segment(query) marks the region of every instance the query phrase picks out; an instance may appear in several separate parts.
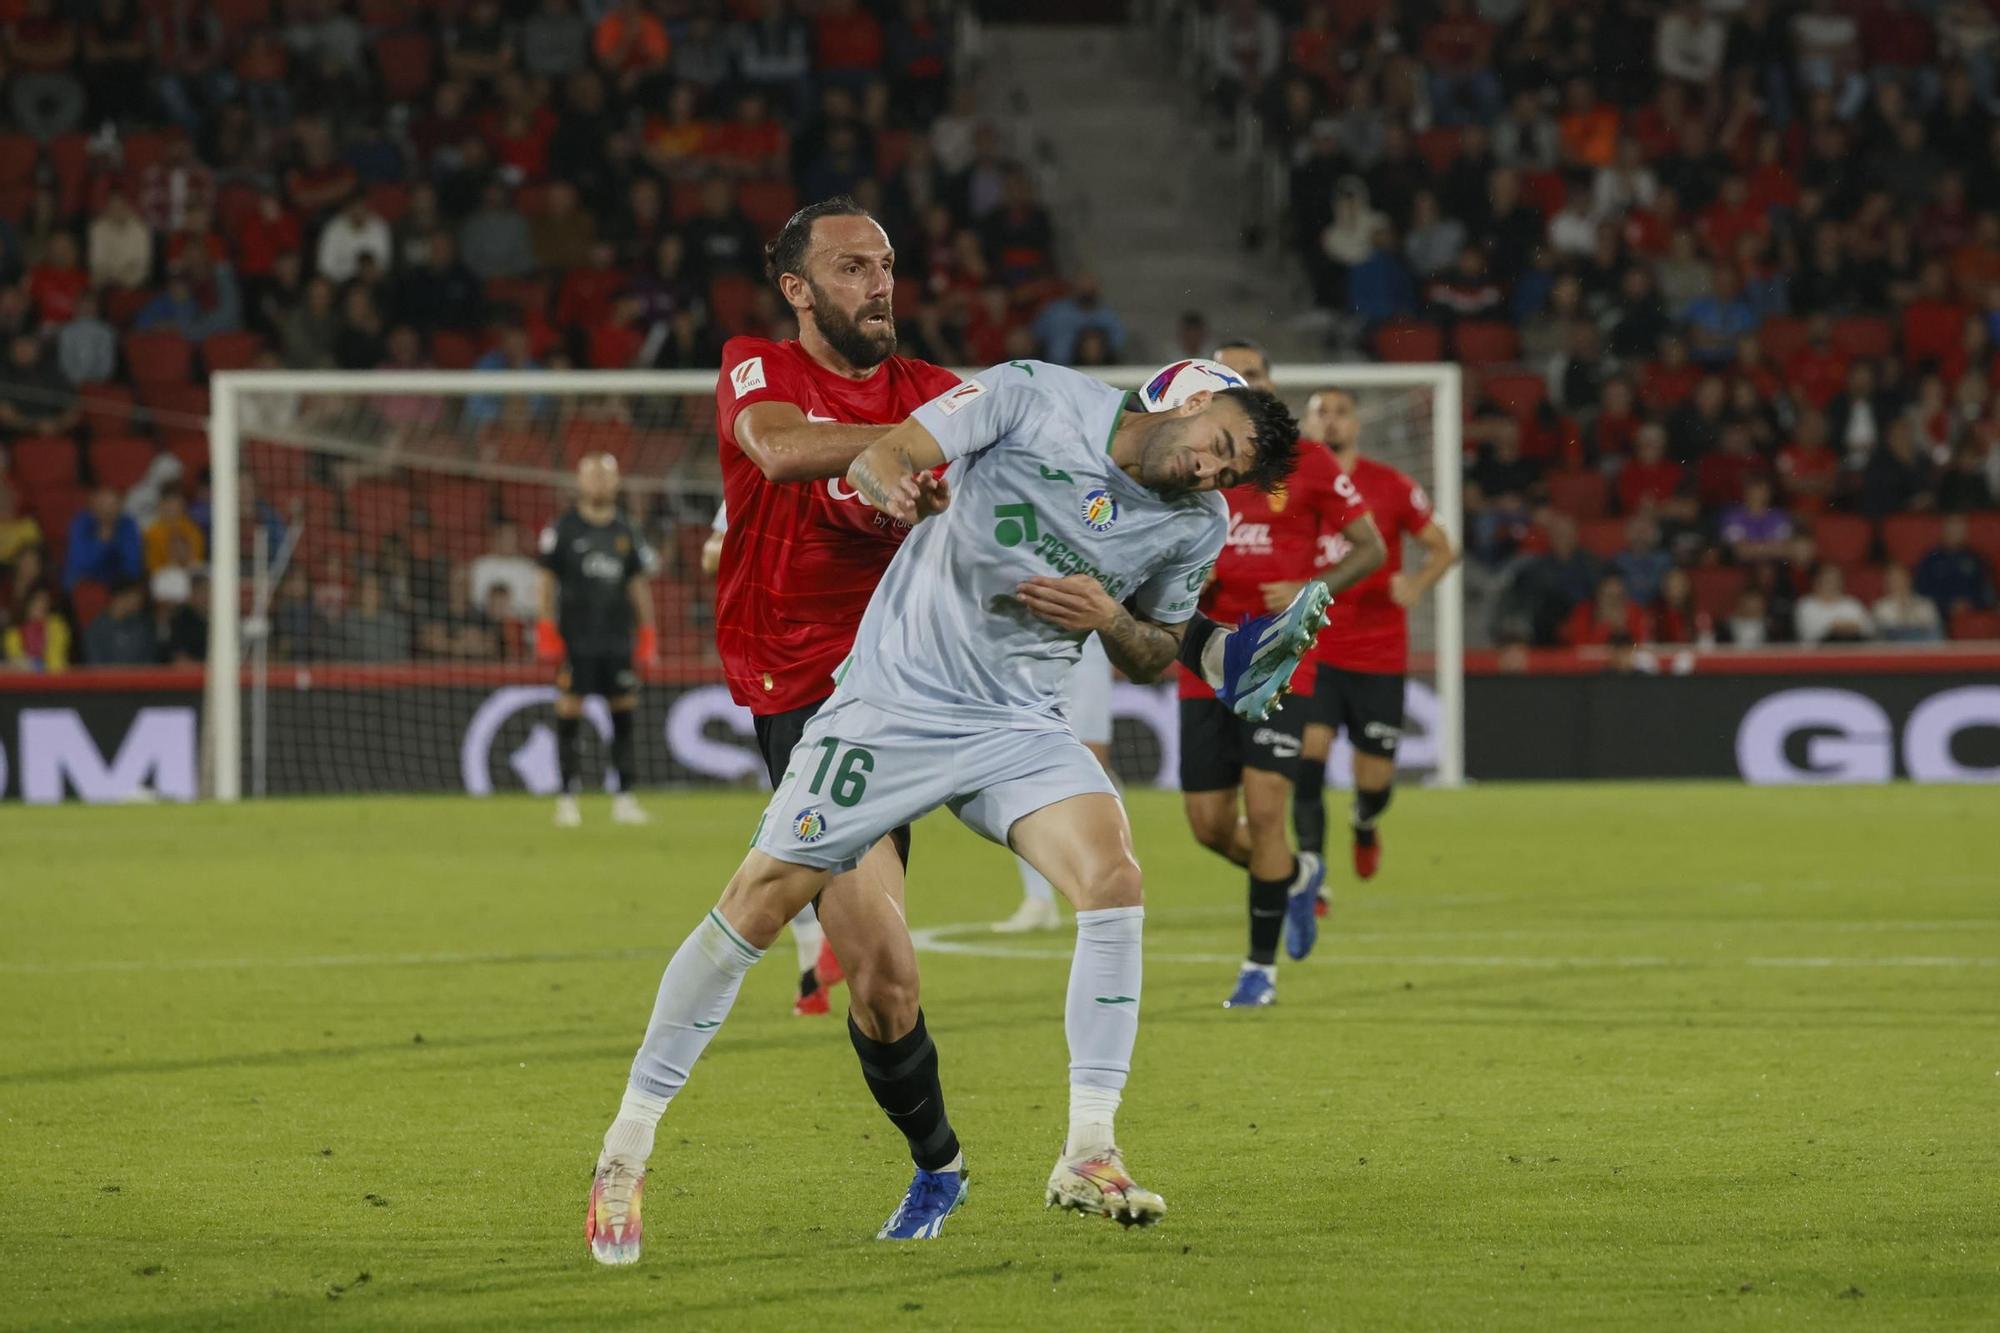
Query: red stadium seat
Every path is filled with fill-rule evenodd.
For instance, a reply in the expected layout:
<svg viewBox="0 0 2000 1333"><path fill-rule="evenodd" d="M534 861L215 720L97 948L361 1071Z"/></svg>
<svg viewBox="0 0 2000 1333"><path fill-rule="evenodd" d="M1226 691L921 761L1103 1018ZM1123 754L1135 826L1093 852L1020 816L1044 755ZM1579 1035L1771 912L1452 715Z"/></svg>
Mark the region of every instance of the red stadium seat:
<svg viewBox="0 0 2000 1333"><path fill-rule="evenodd" d="M233 36L264 25L269 21L271 14L271 0L215 0L213 7L217 18L227 33Z"/></svg>
<svg viewBox="0 0 2000 1333"><path fill-rule="evenodd" d="M97 483L126 491L143 479L159 452L151 440L138 437L107 437L93 440L88 446L87 457L92 475Z"/></svg>
<svg viewBox="0 0 2000 1333"><path fill-rule="evenodd" d="M1963 604L1954 609L1949 627L1952 640L1972 640L1991 641L2000 640L2000 611L1979 611Z"/></svg>
<svg viewBox="0 0 2000 1333"><path fill-rule="evenodd" d="M1853 515L1828 513L1814 516L1810 530L1820 558L1844 566L1864 561L1869 557L1873 543L1873 528L1867 520Z"/></svg>
<svg viewBox="0 0 2000 1333"><path fill-rule="evenodd" d="M67 547L69 525L88 502L90 492L74 482L41 488L28 495L25 507L36 519L42 529L45 543L49 548L52 565L59 565Z"/></svg>
<svg viewBox="0 0 2000 1333"><path fill-rule="evenodd" d="M471 368L480 355L480 344L472 336L451 330L441 330L433 335L431 347L431 358L440 369L463 370Z"/></svg>
<svg viewBox="0 0 2000 1333"><path fill-rule="evenodd" d="M499 307L514 307L523 312L547 312L551 286L545 279L495 277L486 283L486 295L490 303Z"/></svg>
<svg viewBox="0 0 2000 1333"><path fill-rule="evenodd" d="M1550 502L1556 509L1581 522L1604 518L1608 507L1608 484L1603 474L1593 469L1554 472L1547 475L1546 480Z"/></svg>
<svg viewBox="0 0 2000 1333"><path fill-rule="evenodd" d="M183 430L167 431L164 437L164 448L181 461L190 480L209 466L209 440L205 433Z"/></svg>
<svg viewBox="0 0 2000 1333"><path fill-rule="evenodd" d="M33 136L17 133L0 133L0 185L12 186L31 184L39 161L39 143Z"/></svg>
<svg viewBox="0 0 2000 1333"><path fill-rule="evenodd" d="M260 439L252 438L244 441L242 447L242 462L256 477L261 487L273 497L294 492L306 485L307 469L307 455L302 450Z"/></svg>
<svg viewBox="0 0 2000 1333"><path fill-rule="evenodd" d="M407 185L397 182L382 182L370 186L367 191L368 206L392 224L399 223L408 210L409 192Z"/></svg>
<svg viewBox="0 0 2000 1333"><path fill-rule="evenodd" d="M884 129L877 134L876 174L885 179L894 176L907 160L913 133L906 129Z"/></svg>
<svg viewBox="0 0 2000 1333"><path fill-rule="evenodd" d="M1885 574L1882 566L1868 563L1843 565L1843 579L1847 593L1859 600L1865 607L1869 607L1884 594Z"/></svg>
<svg viewBox="0 0 2000 1333"><path fill-rule="evenodd" d="M188 339L172 332L134 332L126 335L123 341L125 356L134 383L142 387L152 384L190 382L193 371L193 346Z"/></svg>
<svg viewBox="0 0 2000 1333"><path fill-rule="evenodd" d="M72 618L76 629L81 632L103 612L110 598L110 590L94 579L82 579L70 592Z"/></svg>
<svg viewBox="0 0 2000 1333"><path fill-rule="evenodd" d="M630 425L621 421L582 417L565 423L562 440L562 467L572 469L588 454L602 452L609 453L618 460L621 469L629 473L632 469L636 444L636 434Z"/></svg>
<svg viewBox="0 0 2000 1333"><path fill-rule="evenodd" d="M53 489L74 487L79 484L77 443L68 436L31 436L15 440L8 448L13 481L24 490L39 492Z"/></svg>
<svg viewBox="0 0 2000 1333"><path fill-rule="evenodd" d="M1783 366L1809 339L1809 326L1804 319L1781 316L1767 319L1759 328L1758 337L1765 355L1773 364Z"/></svg>
<svg viewBox="0 0 2000 1333"><path fill-rule="evenodd" d="M422 506L430 516L432 531L447 534L479 534L482 540L492 525L494 497L488 483L464 479L448 478L432 482L423 495Z"/></svg>
<svg viewBox="0 0 2000 1333"><path fill-rule="evenodd" d="M1584 550L1601 559L1609 559L1625 549L1627 520L1620 518L1597 518L1579 524L1579 544Z"/></svg>
<svg viewBox="0 0 2000 1333"><path fill-rule="evenodd" d="M892 300L893 313L898 320L914 319L922 304L924 295L921 284L917 280L900 276L895 282Z"/></svg>
<svg viewBox="0 0 2000 1333"><path fill-rule="evenodd" d="M30 183L19 183L8 185L0 185L0 219L17 225L23 222L32 204L37 187Z"/></svg>
<svg viewBox="0 0 2000 1333"><path fill-rule="evenodd" d="M799 206L796 191L789 181L746 181L738 189L738 206L761 236L775 236Z"/></svg>
<svg viewBox="0 0 2000 1333"><path fill-rule="evenodd" d="M1955 352L1962 343L1966 311L1955 303L1931 300L1918 300L1905 307L1901 315L1903 355L1906 363L1914 367L1928 361L1943 362Z"/></svg>
<svg viewBox="0 0 2000 1333"><path fill-rule="evenodd" d="M344 507L350 529L362 538L371 549L382 536L392 533L406 534L412 527L413 498L408 483L400 479L378 478L357 482L348 489Z"/></svg>
<svg viewBox="0 0 2000 1333"><path fill-rule="evenodd" d="M421 31L410 30L385 33L375 40L374 47L383 90L392 102L407 102L426 97L434 81L435 48L431 38Z"/></svg>
<svg viewBox="0 0 2000 1333"><path fill-rule="evenodd" d="M1490 375L1481 383L1480 394L1516 420L1523 420L1534 415L1546 399L1548 385L1540 375L1529 373L1505 373Z"/></svg>
<svg viewBox="0 0 2000 1333"><path fill-rule="evenodd" d="M1455 353L1461 362L1471 367L1513 363L1519 359L1519 337L1513 325L1497 321L1469 321L1458 326L1454 336Z"/></svg>
<svg viewBox="0 0 2000 1333"><path fill-rule="evenodd" d="M1418 153L1425 161L1434 174L1441 176L1446 173L1458 157L1460 149L1460 132L1454 128L1433 128L1421 132L1416 137L1415 146Z"/></svg>
<svg viewBox="0 0 2000 1333"><path fill-rule="evenodd" d="M175 143L185 137L177 131L154 133L138 132L125 134L120 143L124 171L131 181L137 182L149 168L165 160Z"/></svg>
<svg viewBox="0 0 2000 1333"><path fill-rule="evenodd" d="M102 293L104 317L115 328L122 329L130 325L134 318L157 294L154 290L144 287L131 288L111 287Z"/></svg>
<svg viewBox="0 0 2000 1333"><path fill-rule="evenodd" d="M212 335L202 341L201 350L203 364L210 373L241 369L251 366L263 349L262 339L255 333L245 331Z"/></svg>
<svg viewBox="0 0 2000 1333"><path fill-rule="evenodd" d="M79 133L56 136L46 146L50 163L55 173L59 208L65 217L73 215L82 208L91 167L88 136Z"/></svg>
<svg viewBox="0 0 2000 1333"><path fill-rule="evenodd" d="M1979 511L1967 515L1968 529L1968 544L1990 562L2000 566L2000 511Z"/></svg>
<svg viewBox="0 0 2000 1333"><path fill-rule="evenodd" d="M1523 196L1528 203L1538 209L1546 219L1559 212L1567 201L1568 187L1561 174L1553 171L1527 173L1522 177Z"/></svg>
<svg viewBox="0 0 2000 1333"><path fill-rule="evenodd" d="M1401 363L1417 363L1442 361L1445 351L1443 332L1435 325L1411 321L1395 321L1384 325L1376 331L1374 338L1377 354L1383 361Z"/></svg>
<svg viewBox="0 0 2000 1333"><path fill-rule="evenodd" d="M1930 550L1939 544L1942 533L1942 520L1934 514L1899 514L1890 516L1883 521L1882 530L1883 547L1889 560L1912 568Z"/></svg>
<svg viewBox="0 0 2000 1333"><path fill-rule="evenodd" d="M1872 359L1886 356L1892 351L1894 336L1890 324L1884 319L1868 317L1849 317L1834 321L1831 331L1831 340L1834 347L1848 356Z"/></svg>
<svg viewBox="0 0 2000 1333"><path fill-rule="evenodd" d="M106 382L84 384L78 388L78 403L87 429L93 434L122 435L131 433L138 423L133 391L125 385Z"/></svg>
<svg viewBox="0 0 2000 1333"><path fill-rule="evenodd" d="M725 273L717 276L710 284L709 299L711 317L724 336L738 333L748 326L758 288L756 283L741 274Z"/></svg>
<svg viewBox="0 0 2000 1333"><path fill-rule="evenodd" d="M243 227L259 208L261 194L256 186L239 181L221 186L218 191L216 205L216 223L224 237L234 240L240 236Z"/></svg>
<svg viewBox="0 0 2000 1333"><path fill-rule="evenodd" d="M1731 566L1698 566L1690 571L1690 579L1697 606L1712 617L1719 619L1729 616L1747 581L1745 570Z"/></svg>
<svg viewBox="0 0 2000 1333"><path fill-rule="evenodd" d="M139 397L156 427L162 429L204 429L210 405L208 389L201 384L187 383L160 383L139 385Z"/></svg>

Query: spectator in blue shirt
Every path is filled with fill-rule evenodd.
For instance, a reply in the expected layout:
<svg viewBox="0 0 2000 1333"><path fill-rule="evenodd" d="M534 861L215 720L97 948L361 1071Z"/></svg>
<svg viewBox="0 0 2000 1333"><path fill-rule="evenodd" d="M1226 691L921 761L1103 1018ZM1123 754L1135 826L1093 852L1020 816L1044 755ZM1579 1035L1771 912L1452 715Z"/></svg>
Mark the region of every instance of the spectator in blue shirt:
<svg viewBox="0 0 2000 1333"><path fill-rule="evenodd" d="M1348 275L1348 304L1351 311L1362 319L1369 329L1389 320L1414 313L1417 304L1415 283L1397 247L1393 230L1385 223L1376 228L1373 247L1368 256L1351 268Z"/></svg>
<svg viewBox="0 0 2000 1333"><path fill-rule="evenodd" d="M1721 365L1734 358L1736 345L1742 337L1756 333L1759 323L1757 312L1742 293L1742 284L1732 265L1722 264L1714 267L1712 291L1691 301L1684 309L1682 319L1688 326L1692 359L1706 366Z"/></svg>
<svg viewBox="0 0 2000 1333"><path fill-rule="evenodd" d="M1916 566L1914 579L1916 591L1936 603L1941 618L1948 622L1955 607L1962 604L1978 610L1992 609L1995 603L1995 591L1991 575L1981 555L1967 546L1967 522L1964 514L1951 514L1944 518L1939 545L1924 555Z"/></svg>
<svg viewBox="0 0 2000 1333"><path fill-rule="evenodd" d="M111 487L101 487L92 495L89 505L77 515L71 526L63 579L65 590L72 592L80 581L94 580L110 587L137 583L145 575L140 533L134 519L122 512L119 493Z"/></svg>
<svg viewBox="0 0 2000 1333"><path fill-rule="evenodd" d="M1098 329L1103 335L1114 363L1122 356L1126 333L1120 317L1102 302L1099 282L1095 275L1086 273L1077 276L1070 294L1047 304L1034 319L1033 330L1045 360L1062 365L1073 365L1077 340L1086 329Z"/></svg>

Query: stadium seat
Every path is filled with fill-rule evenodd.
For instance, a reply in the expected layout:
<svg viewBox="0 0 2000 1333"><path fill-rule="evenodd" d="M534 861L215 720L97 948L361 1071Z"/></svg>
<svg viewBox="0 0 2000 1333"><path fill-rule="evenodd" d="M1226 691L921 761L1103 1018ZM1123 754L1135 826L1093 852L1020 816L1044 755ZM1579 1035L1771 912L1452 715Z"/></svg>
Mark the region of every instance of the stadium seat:
<svg viewBox="0 0 2000 1333"><path fill-rule="evenodd" d="M876 150L876 170L878 175L885 178L895 175L907 159L913 134L909 129L882 129L877 135Z"/></svg>
<svg viewBox="0 0 2000 1333"><path fill-rule="evenodd" d="M924 296L922 286L916 279L899 276L895 281L892 302L893 313L898 320L913 320L921 307Z"/></svg>
<svg viewBox="0 0 2000 1333"><path fill-rule="evenodd" d="M1874 536L1872 525L1865 519L1849 514L1822 513L1811 520L1811 532L1820 558L1844 566L1862 562L1870 557Z"/></svg>
<svg viewBox="0 0 2000 1333"><path fill-rule="evenodd" d="M488 281L485 288L488 301L495 307L510 307L525 313L547 311L551 286L545 279L530 277L515 278L497 277Z"/></svg>
<svg viewBox="0 0 2000 1333"><path fill-rule="evenodd" d="M67 436L30 436L14 440L8 447L13 481L23 489L39 493L46 490L73 487L79 484L78 453L75 441Z"/></svg>
<svg viewBox="0 0 2000 1333"><path fill-rule="evenodd" d="M141 384L138 390L140 401L157 429L198 429L204 426L210 406L209 391L202 384L161 382L156 384Z"/></svg>
<svg viewBox="0 0 2000 1333"><path fill-rule="evenodd" d="M124 335L123 346L127 365L134 384L143 387L152 384L190 382L193 370L193 345L188 339L172 332L134 332Z"/></svg>
<svg viewBox="0 0 2000 1333"><path fill-rule="evenodd" d="M1627 520L1620 518L1603 518L1599 517L1579 524L1579 544L1585 551L1601 559L1609 559L1625 549Z"/></svg>
<svg viewBox="0 0 2000 1333"><path fill-rule="evenodd" d="M201 345L202 362L209 373L240 369L251 366L264 347L262 340L255 332L240 332L216 334L204 339Z"/></svg>
<svg viewBox="0 0 2000 1333"><path fill-rule="evenodd" d="M256 477L259 484L277 504L277 496L299 489L306 484L307 456L301 450L251 437L242 443L242 462Z"/></svg>
<svg viewBox="0 0 2000 1333"><path fill-rule="evenodd" d="M1882 525L1882 543L1888 559L1912 568L1930 550L1939 544L1942 530L1942 520L1934 514L1897 514L1885 518Z"/></svg>
<svg viewBox="0 0 2000 1333"><path fill-rule="evenodd" d="M367 196L368 206L392 224L399 223L408 210L409 190L407 186L399 182L379 182L368 187Z"/></svg>
<svg viewBox="0 0 2000 1333"><path fill-rule="evenodd" d="M386 33L375 39L374 48L383 91L393 102L408 102L427 97L433 83L435 49L432 39L422 31L407 30Z"/></svg>
<svg viewBox="0 0 2000 1333"><path fill-rule="evenodd" d="M95 381L78 387L78 403L87 429L93 434L123 435L131 433L138 423L133 390L122 384Z"/></svg>
<svg viewBox="0 0 2000 1333"><path fill-rule="evenodd" d="M6 132L0 134L0 185L12 186L31 184L39 162L39 142L28 134Z"/></svg>
<svg viewBox="0 0 2000 1333"><path fill-rule="evenodd" d="M55 174L59 209L66 218L81 210L91 166L87 136L80 132L56 136L46 146L49 162Z"/></svg>
<svg viewBox="0 0 2000 1333"><path fill-rule="evenodd" d="M1961 346L1967 312L1955 303L1931 300L1918 300L1905 307L1901 314L1902 347L1905 363L1913 367L1931 361L1942 363Z"/></svg>
<svg viewBox="0 0 2000 1333"><path fill-rule="evenodd" d="M1785 316L1767 318L1759 328L1758 335L1764 355L1775 365L1783 366L1808 341L1809 327L1806 320Z"/></svg>
<svg viewBox="0 0 2000 1333"><path fill-rule="evenodd" d="M263 25L269 21L271 14L271 0L215 0L213 9L225 32L234 36Z"/></svg>
<svg viewBox="0 0 2000 1333"><path fill-rule="evenodd" d="M412 527L413 496L408 482L400 478L383 477L356 482L347 490L343 507L347 521L345 526L363 539L368 549L373 549L382 536L392 533L406 534Z"/></svg>
<svg viewBox="0 0 2000 1333"><path fill-rule="evenodd" d="M1438 127L1425 130L1416 135L1415 148L1434 174L1442 177L1457 159L1460 149L1460 132L1455 128Z"/></svg>
<svg viewBox="0 0 2000 1333"><path fill-rule="evenodd" d="M13 225L18 225L24 222L38 188L31 183L0 185L0 218Z"/></svg>
<svg viewBox="0 0 2000 1333"><path fill-rule="evenodd" d="M1967 516L1969 545L1991 563L2000 565L2000 511L1988 511L1970 512Z"/></svg>
<svg viewBox="0 0 2000 1333"><path fill-rule="evenodd" d="M1842 566L1844 583L1847 593L1857 599L1866 607L1871 607L1883 594L1885 582L1884 568L1870 562Z"/></svg>
<svg viewBox="0 0 2000 1333"><path fill-rule="evenodd" d="M172 430L165 433L163 441L166 450L180 460L190 478L196 476L209 465L209 441L206 433L184 430Z"/></svg>
<svg viewBox="0 0 2000 1333"><path fill-rule="evenodd" d="M1730 615L1747 581L1746 572L1737 566L1697 566L1690 570L1690 581L1697 606L1712 617L1722 619Z"/></svg>
<svg viewBox="0 0 2000 1333"><path fill-rule="evenodd" d="M1374 338L1377 354L1384 361L1402 363L1436 362L1444 359L1445 347L1443 333L1436 325L1412 321L1396 321L1384 325L1375 332Z"/></svg>
<svg viewBox="0 0 2000 1333"><path fill-rule="evenodd" d="M1459 361L1468 366L1481 366L1515 363L1519 357L1519 337L1513 325L1498 321L1469 321L1458 326L1454 336L1455 353Z"/></svg>
<svg viewBox="0 0 2000 1333"><path fill-rule="evenodd" d="M1834 348L1851 357L1878 358L1888 355L1893 347L1894 335L1890 324L1884 319L1869 317L1849 317L1834 321L1831 330L1831 340Z"/></svg>
<svg viewBox="0 0 2000 1333"><path fill-rule="evenodd" d="M1542 376L1531 373L1503 373L1486 376L1480 387L1480 394L1516 420L1524 420L1534 416L1547 397L1547 385Z"/></svg>
<svg viewBox="0 0 2000 1333"><path fill-rule="evenodd" d="M141 179L149 168L165 160L169 152L178 141L185 137L177 131L156 133L138 132L125 133L120 142L123 168L128 178L133 181Z"/></svg>
<svg viewBox="0 0 2000 1333"><path fill-rule="evenodd" d="M58 485L46 486L29 493L26 507L42 528L45 543L50 548L51 564L59 565L67 547L69 525L88 502L90 492L73 481Z"/></svg>
<svg viewBox="0 0 2000 1333"><path fill-rule="evenodd" d="M433 336L431 342L431 358L440 369L453 370L463 370L471 368L480 355L480 345L472 336L452 330L439 330Z"/></svg>
<svg viewBox="0 0 2000 1333"><path fill-rule="evenodd" d="M619 462L621 469L630 472L634 461L636 436L630 424L615 420L576 418L565 424L563 432L561 465L566 469L573 469L588 453L609 452Z"/></svg>
<svg viewBox="0 0 2000 1333"><path fill-rule="evenodd" d="M261 196L258 187L238 180L219 187L216 203L216 223L224 237L233 238L240 236L243 226L259 207Z"/></svg>
<svg viewBox="0 0 2000 1333"><path fill-rule="evenodd" d="M709 289L709 301L711 317L719 332L726 336L740 332L748 325L758 285L742 274L722 273L712 280Z"/></svg>
<svg viewBox="0 0 2000 1333"><path fill-rule="evenodd" d="M79 633L102 613L109 601L110 592L103 584L93 579L82 579L70 590L70 601L72 620L75 628Z"/></svg>
<svg viewBox="0 0 2000 1333"><path fill-rule="evenodd" d="M113 287L105 290L103 294L103 309L105 320L115 328L122 329L130 325L135 317L157 294L154 290L146 287L127 288Z"/></svg>
<svg viewBox="0 0 2000 1333"><path fill-rule="evenodd" d="M1568 187L1561 174L1555 171L1528 172L1522 176L1522 193L1525 201L1540 211L1545 219L1553 216L1562 209L1567 200Z"/></svg>
<svg viewBox="0 0 2000 1333"><path fill-rule="evenodd" d="M423 494L421 506L429 515L433 532L448 534L477 534L482 542L491 526L495 507L493 492L487 482L458 478L443 478L432 482Z"/></svg>
<svg viewBox="0 0 2000 1333"><path fill-rule="evenodd" d="M737 204L761 236L775 236L799 206L796 191L789 181L745 181L739 188Z"/></svg>
<svg viewBox="0 0 2000 1333"><path fill-rule="evenodd" d="M88 445L86 455L92 476L98 484L111 486L121 491L128 490L142 480L159 452L150 439L129 436L97 438Z"/></svg>
<svg viewBox="0 0 2000 1333"><path fill-rule="evenodd" d="M2000 640L2000 611L1982 611L1961 604L1953 610L1949 626L1951 640L1990 641Z"/></svg>
<svg viewBox="0 0 2000 1333"><path fill-rule="evenodd" d="M1608 507L1608 485L1604 474L1593 469L1548 473L1546 481L1550 503L1558 510L1576 520L1583 522L1604 518Z"/></svg>

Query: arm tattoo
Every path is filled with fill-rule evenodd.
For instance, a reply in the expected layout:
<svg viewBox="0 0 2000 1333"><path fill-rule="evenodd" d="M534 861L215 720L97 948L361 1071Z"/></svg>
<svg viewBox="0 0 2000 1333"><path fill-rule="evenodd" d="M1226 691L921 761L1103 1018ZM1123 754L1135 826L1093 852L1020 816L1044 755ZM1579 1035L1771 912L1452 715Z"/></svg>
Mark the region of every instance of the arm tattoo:
<svg viewBox="0 0 2000 1333"><path fill-rule="evenodd" d="M1133 682L1144 683L1157 679L1176 659L1183 626L1165 626L1137 619L1125 607L1121 607L1112 624L1098 633L1110 661Z"/></svg>
<svg viewBox="0 0 2000 1333"><path fill-rule="evenodd" d="M847 473L848 483L880 512L890 513L893 505L892 497L895 485L877 476L874 466L874 452L872 447L855 458ZM897 454L906 469L902 475L909 475L907 456Z"/></svg>

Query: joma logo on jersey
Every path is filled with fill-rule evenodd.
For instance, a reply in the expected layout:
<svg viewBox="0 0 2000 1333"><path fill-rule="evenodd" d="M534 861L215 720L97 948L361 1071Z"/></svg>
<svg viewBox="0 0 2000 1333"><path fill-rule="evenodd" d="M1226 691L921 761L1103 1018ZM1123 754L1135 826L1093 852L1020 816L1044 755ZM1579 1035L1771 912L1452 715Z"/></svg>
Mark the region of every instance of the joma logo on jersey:
<svg viewBox="0 0 2000 1333"><path fill-rule="evenodd" d="M818 842L826 835L827 829L826 821L817 807L809 807L797 814L792 823L792 832L797 841L809 844Z"/></svg>
<svg viewBox="0 0 2000 1333"><path fill-rule="evenodd" d="M1268 523L1244 521L1233 512L1230 516L1226 546L1232 550L1257 553L1269 553L1272 549L1271 527Z"/></svg>
<svg viewBox="0 0 2000 1333"><path fill-rule="evenodd" d="M1103 488L1093 488L1082 497L1081 514L1083 523L1094 532L1100 534L1108 532L1114 525L1118 516L1118 506L1116 498Z"/></svg>

